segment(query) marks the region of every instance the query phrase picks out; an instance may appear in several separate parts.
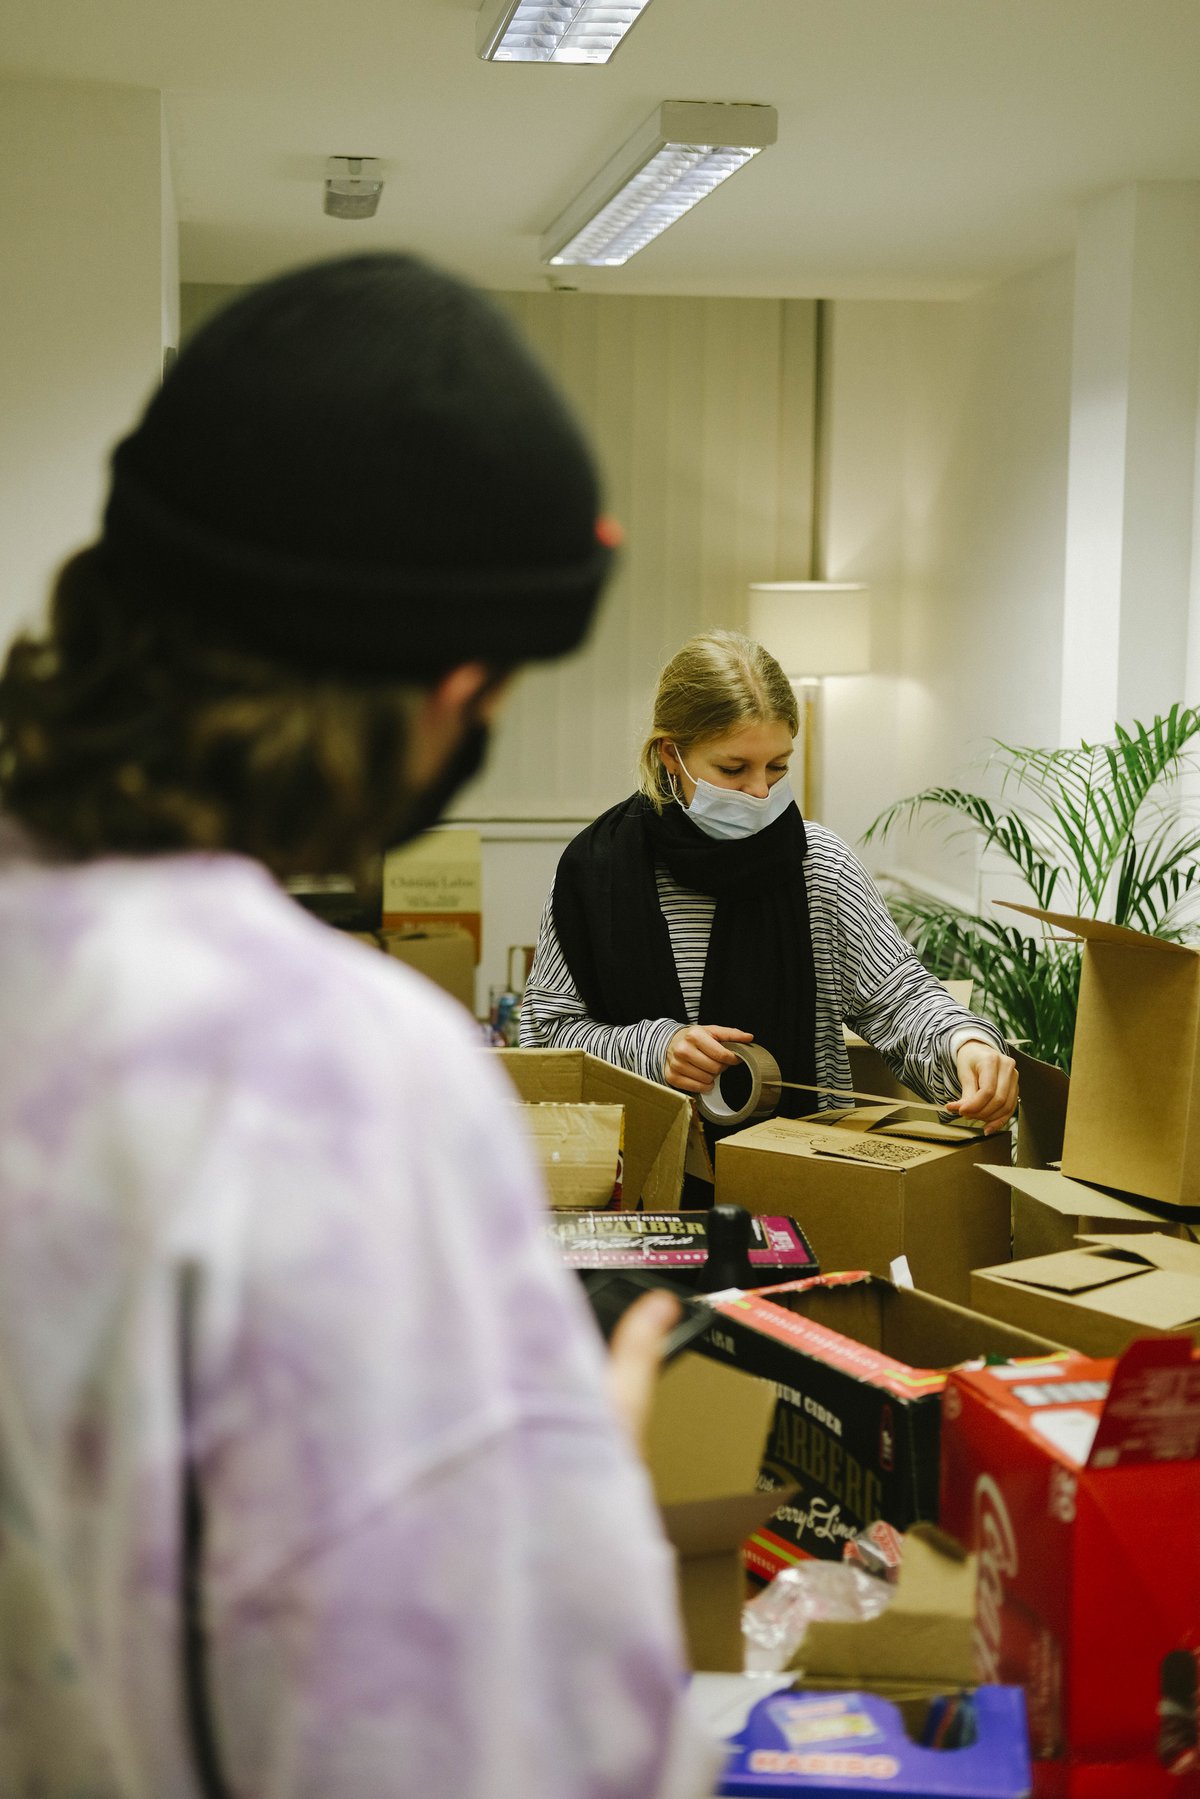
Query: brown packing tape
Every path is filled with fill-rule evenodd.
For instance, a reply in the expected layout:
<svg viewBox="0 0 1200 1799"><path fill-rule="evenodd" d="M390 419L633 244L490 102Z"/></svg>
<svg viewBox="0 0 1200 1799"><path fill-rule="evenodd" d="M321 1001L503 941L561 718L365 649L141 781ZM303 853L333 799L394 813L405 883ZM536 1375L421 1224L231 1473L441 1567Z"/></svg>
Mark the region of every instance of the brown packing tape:
<svg viewBox="0 0 1200 1799"><path fill-rule="evenodd" d="M751 1084L748 1096L738 1107L731 1106L721 1091L724 1076L719 1076L709 1091L697 1097L697 1109L709 1123L730 1126L748 1124L774 1114L783 1090L804 1091L838 1099L848 1098L886 1106L892 1112L902 1102L906 1110L919 1110L940 1116L945 1110L945 1106L917 1100L897 1101L896 1097L856 1091L850 1088L784 1081L778 1063L768 1050L754 1043L744 1045L729 1043L727 1047L749 1071ZM964 1118L953 1128L972 1135L984 1127Z"/></svg>

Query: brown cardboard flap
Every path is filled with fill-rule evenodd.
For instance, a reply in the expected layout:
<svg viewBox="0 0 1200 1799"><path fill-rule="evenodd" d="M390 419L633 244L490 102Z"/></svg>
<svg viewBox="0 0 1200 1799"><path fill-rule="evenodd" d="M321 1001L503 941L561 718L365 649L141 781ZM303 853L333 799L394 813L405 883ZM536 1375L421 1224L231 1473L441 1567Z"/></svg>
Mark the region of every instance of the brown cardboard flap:
<svg viewBox="0 0 1200 1799"><path fill-rule="evenodd" d="M1132 1235L1108 1235L1080 1238L1084 1243L1149 1264L1153 1268L1174 1272L1200 1281L1200 1245L1157 1233Z"/></svg>
<svg viewBox="0 0 1200 1799"><path fill-rule="evenodd" d="M1058 1066L1039 1060L1014 1045L1012 1052L1016 1064L1019 1084L1016 1163L1021 1167L1044 1168L1061 1160L1069 1092L1069 1076Z"/></svg>
<svg viewBox="0 0 1200 1799"><path fill-rule="evenodd" d="M1096 919L1052 912L1011 901L997 901L996 904L1051 924L1079 939L1146 951L1195 956L1197 951L1185 945Z"/></svg>
<svg viewBox="0 0 1200 1799"><path fill-rule="evenodd" d="M1068 1294L1091 1291L1127 1278L1137 1271L1132 1263L1118 1261L1086 1250L1062 1252L976 1271L998 1279L1044 1288L1052 1292Z"/></svg>
<svg viewBox="0 0 1200 1799"><path fill-rule="evenodd" d="M984 1166L982 1172L1049 1207L1066 1218L1112 1219L1116 1222L1139 1222L1155 1216L1134 1203L1065 1176L1058 1171L1041 1168Z"/></svg>
<svg viewBox="0 0 1200 1799"><path fill-rule="evenodd" d="M1200 1283L1192 1276L1156 1270L1151 1270L1120 1282L1106 1289L1096 1302L1108 1316L1156 1330L1166 1331L1192 1328L1200 1318Z"/></svg>
<svg viewBox="0 0 1200 1799"><path fill-rule="evenodd" d="M770 1383L721 1364L703 1355L683 1354L663 1372L658 1382L644 1455L661 1508L755 1493L768 1430L774 1413L775 1393Z"/></svg>
<svg viewBox="0 0 1200 1799"><path fill-rule="evenodd" d="M927 1117L880 1125L873 1134L880 1136L894 1136L921 1142L940 1144L955 1144L973 1141L979 1133L977 1129L969 1125L951 1125Z"/></svg>
<svg viewBox="0 0 1200 1799"><path fill-rule="evenodd" d="M666 1535L681 1557L716 1555L735 1549L787 1499L787 1491L751 1491L731 1497L707 1499L659 1506Z"/></svg>

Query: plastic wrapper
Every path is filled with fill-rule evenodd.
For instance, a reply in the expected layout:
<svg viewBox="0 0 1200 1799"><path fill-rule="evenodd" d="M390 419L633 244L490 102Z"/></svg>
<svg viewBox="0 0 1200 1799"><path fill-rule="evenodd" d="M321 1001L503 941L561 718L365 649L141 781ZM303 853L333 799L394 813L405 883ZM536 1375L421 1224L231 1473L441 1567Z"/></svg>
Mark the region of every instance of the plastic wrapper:
<svg viewBox="0 0 1200 1799"><path fill-rule="evenodd" d="M793 1666L811 1621L866 1622L878 1616L892 1600L893 1587L851 1563L813 1560L781 1571L763 1591L744 1605L742 1615L745 1673L778 1673Z"/></svg>

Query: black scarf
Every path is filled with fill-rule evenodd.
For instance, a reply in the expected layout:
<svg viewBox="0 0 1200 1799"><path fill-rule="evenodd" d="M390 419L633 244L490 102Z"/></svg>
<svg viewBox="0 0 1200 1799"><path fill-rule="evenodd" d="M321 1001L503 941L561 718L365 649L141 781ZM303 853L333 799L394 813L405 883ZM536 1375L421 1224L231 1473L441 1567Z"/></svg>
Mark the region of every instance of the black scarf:
<svg viewBox="0 0 1200 1799"><path fill-rule="evenodd" d="M659 905L654 869L661 862L682 887L714 896L716 903L703 980L698 1022L747 1030L777 1059L785 1080L815 1083L815 977L804 862L808 846L801 815L794 804L763 830L740 840L714 840L701 831L678 804L669 803L660 816L640 793L605 812L567 846L558 866L553 901L555 928L571 974L592 1018L618 1026L653 1017L687 1019L667 926ZM785 1092L780 1110L790 1116L812 1111L816 1095Z"/></svg>

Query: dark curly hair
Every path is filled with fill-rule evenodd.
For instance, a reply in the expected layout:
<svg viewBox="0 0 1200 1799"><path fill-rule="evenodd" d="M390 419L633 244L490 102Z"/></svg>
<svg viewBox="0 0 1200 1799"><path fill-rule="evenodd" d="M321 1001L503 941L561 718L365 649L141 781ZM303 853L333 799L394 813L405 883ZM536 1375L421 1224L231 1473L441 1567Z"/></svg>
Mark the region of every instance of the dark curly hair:
<svg viewBox="0 0 1200 1799"><path fill-rule="evenodd" d="M418 687L302 676L208 636L196 617L128 590L98 544L77 554L62 569L52 595L49 630L17 639L0 674L0 804L48 846L77 860L108 853L146 854L188 849L228 849L251 855L282 878L300 873L363 872L395 835L413 801L402 779L411 720L422 693Z"/></svg>

